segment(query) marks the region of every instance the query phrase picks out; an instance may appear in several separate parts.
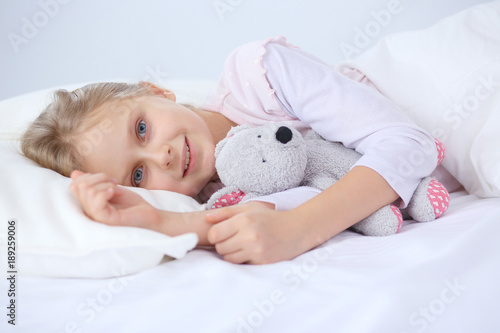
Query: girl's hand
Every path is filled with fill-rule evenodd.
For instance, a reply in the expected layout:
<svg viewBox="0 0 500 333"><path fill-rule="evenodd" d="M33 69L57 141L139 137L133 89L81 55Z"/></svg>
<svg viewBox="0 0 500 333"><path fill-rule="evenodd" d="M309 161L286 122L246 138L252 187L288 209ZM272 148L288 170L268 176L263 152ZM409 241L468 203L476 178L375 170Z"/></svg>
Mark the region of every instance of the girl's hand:
<svg viewBox="0 0 500 333"><path fill-rule="evenodd" d="M207 214L207 222L218 223L211 227L208 233L208 240L214 245L217 252L227 261L234 263L267 264L291 259L309 250L301 241L302 229L294 225L285 211L275 211L272 204L261 202L250 202L214 210Z"/></svg>
<svg viewBox="0 0 500 333"><path fill-rule="evenodd" d="M116 180L110 178L104 174L89 174L76 170L70 175L73 181L70 186L70 190L80 203L85 213L93 220L109 225L142 227L154 230L158 229L161 221L159 211L147 202L139 195L122 187L118 186Z"/></svg>

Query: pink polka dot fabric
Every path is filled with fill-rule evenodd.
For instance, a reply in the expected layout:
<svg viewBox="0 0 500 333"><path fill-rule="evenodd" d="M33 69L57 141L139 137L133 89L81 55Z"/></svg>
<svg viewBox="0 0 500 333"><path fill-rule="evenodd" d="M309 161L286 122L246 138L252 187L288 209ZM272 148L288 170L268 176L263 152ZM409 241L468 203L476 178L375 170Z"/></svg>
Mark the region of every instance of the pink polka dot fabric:
<svg viewBox="0 0 500 333"><path fill-rule="evenodd" d="M436 180L432 180L429 184L427 194L430 202L434 210L435 218L437 218L443 214L447 210L449 206L449 194L445 187Z"/></svg>
<svg viewBox="0 0 500 333"><path fill-rule="evenodd" d="M444 159L445 157L445 149L443 143L436 139L435 138L435 142L438 153L438 163L436 164L440 165Z"/></svg>
<svg viewBox="0 0 500 333"><path fill-rule="evenodd" d="M212 209L225 207L237 204L245 197L245 193L241 191L236 191L229 193L222 196L212 205Z"/></svg>
<svg viewBox="0 0 500 333"><path fill-rule="evenodd" d="M390 205L390 207L391 209L398 219L398 227L396 231L396 233L401 229L403 222L403 218L400 209L394 205Z"/></svg>

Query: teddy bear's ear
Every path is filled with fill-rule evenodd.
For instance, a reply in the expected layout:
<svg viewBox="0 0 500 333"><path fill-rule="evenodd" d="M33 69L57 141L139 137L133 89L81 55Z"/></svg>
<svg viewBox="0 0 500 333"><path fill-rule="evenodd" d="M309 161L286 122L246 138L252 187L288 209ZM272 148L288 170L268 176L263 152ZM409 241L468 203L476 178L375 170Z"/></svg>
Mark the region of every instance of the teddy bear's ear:
<svg viewBox="0 0 500 333"><path fill-rule="evenodd" d="M232 127L225 138L219 142L216 146L215 151L215 158L217 158L220 152L227 142L237 133L251 128L249 125L237 125L239 126Z"/></svg>
<svg viewBox="0 0 500 333"><path fill-rule="evenodd" d="M233 136L237 133L244 130L252 128L248 125L244 124L245 125L239 125L231 128L226 137L227 138L229 138Z"/></svg>

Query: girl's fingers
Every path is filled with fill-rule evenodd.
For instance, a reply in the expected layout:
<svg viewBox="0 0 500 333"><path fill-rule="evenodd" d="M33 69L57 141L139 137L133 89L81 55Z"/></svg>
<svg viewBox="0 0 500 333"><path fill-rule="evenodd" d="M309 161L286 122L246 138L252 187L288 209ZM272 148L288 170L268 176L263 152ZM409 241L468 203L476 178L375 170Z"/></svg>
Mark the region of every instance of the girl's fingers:
<svg viewBox="0 0 500 333"><path fill-rule="evenodd" d="M96 184L100 182L111 182L115 184L117 184L117 180L115 178L107 176L106 174L102 173L93 174L89 173L84 173L78 170L74 170L71 174L71 177L73 181L73 183L84 183L88 185L92 185Z"/></svg>
<svg viewBox="0 0 500 333"><path fill-rule="evenodd" d="M117 213L115 208L109 202L111 198L115 195L115 188L111 187L107 187L100 191L96 192L94 196L89 199L84 206L84 210L87 215L94 220L110 225L117 224Z"/></svg>
<svg viewBox="0 0 500 333"><path fill-rule="evenodd" d="M234 205L232 206L216 209L211 210L206 216L206 220L211 223L218 223L228 219L234 216L235 215L247 210L245 206L243 205Z"/></svg>
<svg viewBox="0 0 500 333"><path fill-rule="evenodd" d="M109 201L114 194L113 188L108 186L97 192L97 190L89 203L89 209L94 216L98 217L109 208Z"/></svg>
<svg viewBox="0 0 500 333"><path fill-rule="evenodd" d="M236 264L241 264L249 262L250 264L250 262L246 255L244 251L239 251L226 255L223 256L223 259L228 262Z"/></svg>
<svg viewBox="0 0 500 333"><path fill-rule="evenodd" d="M222 242L232 237L236 234L238 230L234 227L233 223L220 223L210 228L208 232L207 237L210 243L214 244Z"/></svg>
<svg viewBox="0 0 500 333"><path fill-rule="evenodd" d="M103 195L105 192L104 196L108 199L105 200L108 201L116 191L117 186L113 183L107 182L109 183L100 183L96 185L94 185L90 194L90 198L95 197L99 195Z"/></svg>
<svg viewBox="0 0 500 333"><path fill-rule="evenodd" d="M255 209L270 209L274 210L275 208L274 204L266 202L252 201L247 203L239 204L222 208L214 209L211 210L207 213L206 218L207 222L212 223L218 223L226 220L236 215L241 213L248 212Z"/></svg>
<svg viewBox="0 0 500 333"><path fill-rule="evenodd" d="M93 191L93 187L99 184L111 184L116 185L117 183L115 179L109 177L104 174L79 174L79 171L72 173L73 181L70 186L70 190L76 195L81 195L86 192Z"/></svg>
<svg viewBox="0 0 500 333"><path fill-rule="evenodd" d="M85 174L85 173L79 170L73 170L70 175L71 179L74 180Z"/></svg>
<svg viewBox="0 0 500 333"><path fill-rule="evenodd" d="M221 255L225 256L242 250L242 248L241 244L236 237L233 236L221 242L216 243L215 246L216 251Z"/></svg>
<svg viewBox="0 0 500 333"><path fill-rule="evenodd" d="M70 190L80 203L84 211L89 217L103 222L109 219L112 208L109 202L118 191L118 187L114 181L102 174L98 174L94 175L90 174L79 174L79 172L73 172L71 176L76 178L70 186Z"/></svg>

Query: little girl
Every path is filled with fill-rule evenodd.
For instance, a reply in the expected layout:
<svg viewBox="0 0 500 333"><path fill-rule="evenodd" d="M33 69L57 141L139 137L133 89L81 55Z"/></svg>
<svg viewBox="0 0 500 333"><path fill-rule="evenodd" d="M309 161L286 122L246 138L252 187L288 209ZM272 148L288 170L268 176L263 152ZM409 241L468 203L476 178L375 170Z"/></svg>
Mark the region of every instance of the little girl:
<svg viewBox="0 0 500 333"><path fill-rule="evenodd" d="M205 103L198 108L175 103L175 93L150 84L100 83L86 86L71 92L62 90L55 93L55 99L30 127L22 138L22 148L25 155L38 163L73 179L70 188L88 216L104 224L144 227L170 235L195 232L199 235L199 245L212 245L228 262L262 264L291 259L319 245L387 204L396 202L400 207L405 207L421 179L431 173L437 164L437 154L433 138L409 119L404 113L372 87L349 78L318 59L286 43L285 38L274 38L261 42L253 42L238 48L227 59L220 79ZM364 155L341 180L313 198L300 188L250 202L216 210L190 213L175 213L156 209L136 194L119 185L174 191L195 197L211 182L217 180L214 156L215 145L224 138L231 127L240 124L260 125L270 121L285 121L303 132L311 128L329 141L338 141ZM423 158L412 168L411 157L416 151ZM301 204L287 205L292 197Z"/></svg>

